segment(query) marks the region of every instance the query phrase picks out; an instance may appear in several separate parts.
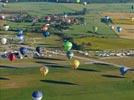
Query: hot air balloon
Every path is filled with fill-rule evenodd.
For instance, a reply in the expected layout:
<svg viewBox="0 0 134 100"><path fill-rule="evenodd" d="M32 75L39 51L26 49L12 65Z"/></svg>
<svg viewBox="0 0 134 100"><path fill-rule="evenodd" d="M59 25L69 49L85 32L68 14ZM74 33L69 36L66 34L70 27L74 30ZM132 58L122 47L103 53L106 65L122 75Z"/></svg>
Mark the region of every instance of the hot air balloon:
<svg viewBox="0 0 134 100"><path fill-rule="evenodd" d="M71 59L74 55L75 54L71 51L68 51L66 55L67 55L68 59Z"/></svg>
<svg viewBox="0 0 134 100"><path fill-rule="evenodd" d="M51 18L50 16L46 16L45 18L48 22L49 20L50 22Z"/></svg>
<svg viewBox="0 0 134 100"><path fill-rule="evenodd" d="M113 30L116 28L112 25L111 28Z"/></svg>
<svg viewBox="0 0 134 100"><path fill-rule="evenodd" d="M47 31L48 30L48 26L47 25L43 25L41 28L42 31Z"/></svg>
<svg viewBox="0 0 134 100"><path fill-rule="evenodd" d="M3 20L5 19L5 16L3 14L1 17L0 15L0 19Z"/></svg>
<svg viewBox="0 0 134 100"><path fill-rule="evenodd" d="M80 64L79 60L73 60L72 65L73 69L77 69L78 68Z"/></svg>
<svg viewBox="0 0 134 100"><path fill-rule="evenodd" d="M2 38L1 40L1 44L5 45L7 43L7 39L6 38Z"/></svg>
<svg viewBox="0 0 134 100"><path fill-rule="evenodd" d="M120 74L123 75L125 75L128 71L130 69L124 66L120 67L119 71L120 69Z"/></svg>
<svg viewBox="0 0 134 100"><path fill-rule="evenodd" d="M97 26L93 26L93 31L95 34L98 30L98 27Z"/></svg>
<svg viewBox="0 0 134 100"><path fill-rule="evenodd" d="M80 0L76 0L76 3L80 3Z"/></svg>
<svg viewBox="0 0 134 100"><path fill-rule="evenodd" d="M18 34L24 34L23 30L20 30Z"/></svg>
<svg viewBox="0 0 134 100"><path fill-rule="evenodd" d="M43 34L44 37L47 37L51 34L47 31L44 31Z"/></svg>
<svg viewBox="0 0 134 100"><path fill-rule="evenodd" d="M8 59L11 61L15 61L16 59L16 58L15 54L11 53L8 55Z"/></svg>
<svg viewBox="0 0 134 100"><path fill-rule="evenodd" d="M49 70L48 67L44 66L43 65L40 69L41 76L44 77L48 74Z"/></svg>
<svg viewBox="0 0 134 100"><path fill-rule="evenodd" d="M43 52L42 51L42 48L40 47L36 47L36 51L39 53Z"/></svg>
<svg viewBox="0 0 134 100"><path fill-rule="evenodd" d="M41 100L43 97L43 93L40 91L34 91L32 94L32 99L35 100Z"/></svg>
<svg viewBox="0 0 134 100"><path fill-rule="evenodd" d="M24 40L24 35L22 34L17 34L17 38L22 41Z"/></svg>
<svg viewBox="0 0 134 100"><path fill-rule="evenodd" d="M65 41L64 44L64 49L66 52L71 50L73 45L72 44L71 42L67 41Z"/></svg>
<svg viewBox="0 0 134 100"><path fill-rule="evenodd" d="M84 4L86 7L87 3L88 2L83 2L83 6Z"/></svg>
<svg viewBox="0 0 134 100"><path fill-rule="evenodd" d="M3 28L6 32L7 31L9 30L9 26L8 25L4 25Z"/></svg>
<svg viewBox="0 0 134 100"><path fill-rule="evenodd" d="M122 30L122 28L118 26L116 29L117 32L121 32Z"/></svg>
<svg viewBox="0 0 134 100"><path fill-rule="evenodd" d="M20 49L20 53L23 55L25 55L28 51L28 49L24 47L21 47Z"/></svg>

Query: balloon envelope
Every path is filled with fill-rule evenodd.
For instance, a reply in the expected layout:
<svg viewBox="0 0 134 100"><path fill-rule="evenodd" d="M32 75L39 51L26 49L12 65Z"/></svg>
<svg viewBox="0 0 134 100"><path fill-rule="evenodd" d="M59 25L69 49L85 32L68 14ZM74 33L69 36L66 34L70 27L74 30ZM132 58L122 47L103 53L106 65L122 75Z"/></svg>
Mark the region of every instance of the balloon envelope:
<svg viewBox="0 0 134 100"><path fill-rule="evenodd" d="M7 25L2 27L4 28L3 29L6 31L10 30L9 29L9 26Z"/></svg>
<svg viewBox="0 0 134 100"><path fill-rule="evenodd" d="M68 51L67 54L68 59L71 59L74 55L75 54L71 51Z"/></svg>
<svg viewBox="0 0 134 100"><path fill-rule="evenodd" d="M94 26L93 27L93 31L96 32L98 31L98 27Z"/></svg>
<svg viewBox="0 0 134 100"><path fill-rule="evenodd" d="M116 28L117 32L121 32L122 30L122 28L120 27L118 27Z"/></svg>
<svg viewBox="0 0 134 100"><path fill-rule="evenodd" d="M45 37L47 37L51 34L49 32L45 31L44 30L43 35Z"/></svg>
<svg viewBox="0 0 134 100"><path fill-rule="evenodd" d="M25 55L28 51L28 49L24 47L21 47L20 49L20 53L23 55Z"/></svg>
<svg viewBox="0 0 134 100"><path fill-rule="evenodd" d="M67 41L65 41L64 44L64 50L67 51L71 50L73 45L72 44L71 42Z"/></svg>
<svg viewBox="0 0 134 100"><path fill-rule="evenodd" d="M74 60L72 64L73 69L77 69L78 68L80 64L79 60Z"/></svg>
<svg viewBox="0 0 134 100"><path fill-rule="evenodd" d="M40 91L34 91L32 94L32 99L35 100L41 100L43 97L43 93Z"/></svg>
<svg viewBox="0 0 134 100"><path fill-rule="evenodd" d="M7 39L6 38L2 38L1 41L1 42L4 46L7 42Z"/></svg>
<svg viewBox="0 0 134 100"><path fill-rule="evenodd" d="M48 67L44 66L40 68L40 72L42 76L46 76L47 75L49 71Z"/></svg>
<svg viewBox="0 0 134 100"><path fill-rule="evenodd" d="M19 40L23 40L24 39L24 35L22 34L18 34L17 37Z"/></svg>
<svg viewBox="0 0 134 100"><path fill-rule="evenodd" d="M43 52L42 51L42 48L40 47L36 47L36 51L39 53Z"/></svg>
<svg viewBox="0 0 134 100"><path fill-rule="evenodd" d="M8 55L8 59L11 61L15 61L16 59L16 58L15 54L11 53Z"/></svg>
<svg viewBox="0 0 134 100"><path fill-rule="evenodd" d="M121 75L125 75L127 73L128 69L129 68L122 66L124 67L120 67L120 70L119 68Z"/></svg>

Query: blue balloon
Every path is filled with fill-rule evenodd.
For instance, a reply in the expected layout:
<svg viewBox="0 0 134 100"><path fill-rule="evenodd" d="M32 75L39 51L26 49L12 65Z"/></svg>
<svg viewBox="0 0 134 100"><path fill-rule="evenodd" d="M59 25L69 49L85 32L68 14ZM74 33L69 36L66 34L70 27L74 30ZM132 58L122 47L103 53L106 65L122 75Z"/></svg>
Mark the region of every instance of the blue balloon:
<svg viewBox="0 0 134 100"><path fill-rule="evenodd" d="M120 67L120 71L121 75L125 75L128 71L128 68L124 67Z"/></svg>
<svg viewBox="0 0 134 100"><path fill-rule="evenodd" d="M20 53L23 55L25 55L28 51L28 49L24 47L21 47L20 49Z"/></svg>
<svg viewBox="0 0 134 100"><path fill-rule="evenodd" d="M72 51L68 51L67 54L67 56L70 60L74 55L74 53Z"/></svg>
<svg viewBox="0 0 134 100"><path fill-rule="evenodd" d="M122 28L118 26L116 30L118 31L116 32L121 32L122 30Z"/></svg>
<svg viewBox="0 0 134 100"><path fill-rule="evenodd" d="M24 38L24 35L22 34L17 34L17 38L21 40L25 39Z"/></svg>
<svg viewBox="0 0 134 100"><path fill-rule="evenodd" d="M19 34L24 34L22 29L21 31L20 29Z"/></svg>
<svg viewBox="0 0 134 100"><path fill-rule="evenodd" d="M43 32L43 36L46 37L47 37L51 34L50 33L46 31L47 32Z"/></svg>
<svg viewBox="0 0 134 100"><path fill-rule="evenodd" d="M40 47L36 47L36 51L39 53L43 52L42 51L42 48Z"/></svg>
<svg viewBox="0 0 134 100"><path fill-rule="evenodd" d="M34 98L36 100L37 99L38 100L38 99L43 97L43 93L40 91L34 91L32 94L32 98Z"/></svg>

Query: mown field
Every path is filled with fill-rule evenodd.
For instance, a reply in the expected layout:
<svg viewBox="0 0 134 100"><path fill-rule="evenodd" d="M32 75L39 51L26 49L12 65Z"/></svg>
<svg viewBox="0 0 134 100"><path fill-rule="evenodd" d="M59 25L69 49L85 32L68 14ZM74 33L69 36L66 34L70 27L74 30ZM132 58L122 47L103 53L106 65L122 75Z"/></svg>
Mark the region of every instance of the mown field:
<svg viewBox="0 0 134 100"><path fill-rule="evenodd" d="M119 100L134 100L134 73L130 72L124 77L120 75L119 70L120 69L113 66L97 64L93 64L85 65L83 60L81 64L77 70L73 70L69 64L67 57L56 55L58 56L52 56L52 58L38 59L28 59L18 60L15 62L11 62L4 59L2 61L0 58L0 100L31 100L31 95L34 90L42 90L44 95L43 100L82 100L80 99L87 100ZM49 14L55 14L73 12L78 11L85 7L88 9L88 13L84 16L86 24L84 25L74 25L70 26L68 30L64 31L64 33L70 36L74 37L74 41L79 44L86 43L91 43L91 45L84 48L90 50L105 50L110 49L114 50L123 49L134 49L134 44L133 46L134 40L132 39L121 39L115 32L110 29L110 27L100 22L101 13L106 12L130 12L130 3L122 4L90 4L86 6L79 4L46 3L38 2L39 3L34 2L26 3L9 3L6 7L1 9L3 13L4 12L10 13L17 12L25 12L31 15L38 16L45 16ZM49 37L45 38L39 33L25 32L26 36L25 44L31 46L35 46L39 45L44 47L53 49L57 48L63 49L63 40L59 37L53 34ZM10 25L11 28L21 28L23 29L27 28L31 28L31 23L15 23L7 21L5 22ZM42 78L39 71L39 67L45 64L49 64L49 72L45 80ZM16 32L6 31L0 31L0 36L8 37L10 38L15 36ZM97 35L92 33L93 29L91 28L97 25L98 29ZM3 51L7 48L9 48L8 45L0 46L0 50ZM120 64L122 60L118 59L118 61L114 60L115 63ZM131 60L124 60L127 61L133 61ZM109 60L103 60L106 61L111 61ZM14 46L16 44L11 44ZM129 63L132 65L134 63Z"/></svg>
<svg viewBox="0 0 134 100"><path fill-rule="evenodd" d="M50 71L48 75L45 80L41 78L39 70L39 67L37 66L30 68L15 68L11 66L5 67L1 66L2 70L0 72L0 85L2 86L0 90L0 95L2 100L14 100L14 98L18 99L19 100L27 100L31 99L31 93L35 90L42 90L44 94L44 96L43 100L62 100L75 99L79 100L82 99L86 100L88 99L97 100L98 98L101 100L105 100L110 99L108 100L113 100L113 96L115 100L127 100L125 99L133 100L134 96L133 97L134 89L134 82L133 73L130 73L125 76L125 78L119 75L118 69L111 66L105 65L81 65L79 69L77 70L72 70L70 65L62 66L63 65L59 66L50 66Z"/></svg>

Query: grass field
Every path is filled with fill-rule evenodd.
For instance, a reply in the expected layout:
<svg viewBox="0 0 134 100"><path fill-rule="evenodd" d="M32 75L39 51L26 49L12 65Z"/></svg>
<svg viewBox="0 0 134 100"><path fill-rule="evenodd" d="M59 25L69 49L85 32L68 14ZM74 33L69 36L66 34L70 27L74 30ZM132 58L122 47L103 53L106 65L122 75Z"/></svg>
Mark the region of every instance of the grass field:
<svg viewBox="0 0 134 100"><path fill-rule="evenodd" d="M125 99L133 100L134 96L133 97L134 90L133 92L134 86L133 79L133 73L131 73L127 74L126 78L122 78L119 74L117 69L107 65L81 65L79 69L75 71L71 69L69 65L64 66L54 67L50 67L50 72L46 78L46 80L43 80L40 75L38 67L26 68L13 68L9 66L9 68L2 68L1 73L0 71L1 80L0 85L2 86L0 90L1 90L0 95L2 100L12 100L15 98L19 100L27 100L31 99L31 94L33 90L39 89L43 91L44 93L44 99L42 100L59 100L78 99L76 100L84 99L88 99L97 100L98 98L101 100L105 100L110 99L108 100L113 100L113 95L115 100L127 100Z"/></svg>
<svg viewBox="0 0 134 100"><path fill-rule="evenodd" d="M88 50L90 49L93 50L91 49L96 50L111 50L109 49L114 50L129 49L133 49L134 48L133 44L134 40L125 39L111 38L95 38L97 37L92 38L86 37L88 38L81 38L74 40L77 41L75 42L79 44L83 43L88 44L86 43L91 43L91 45L90 46L86 46L87 51Z"/></svg>
<svg viewBox="0 0 134 100"><path fill-rule="evenodd" d="M38 89L43 91L44 96L43 100L99 100L134 100L134 73L132 72L127 73L125 77L121 76L117 67L104 64L91 64L85 65L86 60L80 60L81 64L78 70L73 70L69 64L70 63L67 59L67 57L55 55L51 58L37 59L29 59L25 58L22 60L18 59L14 62L11 62L6 59L0 59L0 100L31 100L31 95L33 91ZM85 18L85 25L71 25L68 30L64 30L65 34L74 38L74 42L78 44L83 44L91 43L90 47L87 44L84 50L117 50L124 49L122 50L134 49L134 39L127 39L119 38L118 34L111 30L109 26L103 23L101 23L100 19L105 12L116 13L120 12L121 13L130 13L130 3L120 4L90 4L86 6L79 4L50 3L38 2L39 3L33 2L28 3L22 2L24 3L10 3L5 6L5 8L1 8L1 12L9 14L9 13L20 12L25 12L31 15L38 16L45 16L49 14L57 14L80 11L84 8L88 8L88 12L85 16L81 16ZM52 33L49 38L44 38L41 33L24 32L25 36L25 44L29 46L35 47L39 45L48 49L54 49L52 50L58 49L63 50L63 42L62 38ZM119 59L118 58L114 59L102 59L100 60L122 65L123 64L130 67L134 66L133 59L129 58L129 59L125 58ZM31 28L31 23L17 23L6 21L7 24L9 24L11 28L21 28L19 29ZM45 64L49 64L49 72L45 80L42 78L39 71L39 67ZM0 31L0 36L10 38L15 36L16 32L8 31ZM10 44L6 45L0 45L0 51L4 51L6 47L9 48ZM93 33L93 26L98 26L98 30L97 34ZM13 47L17 44L12 44L12 49L18 49ZM1 22L0 25L1 26L6 22ZM45 23L38 23L39 28L40 25Z"/></svg>

